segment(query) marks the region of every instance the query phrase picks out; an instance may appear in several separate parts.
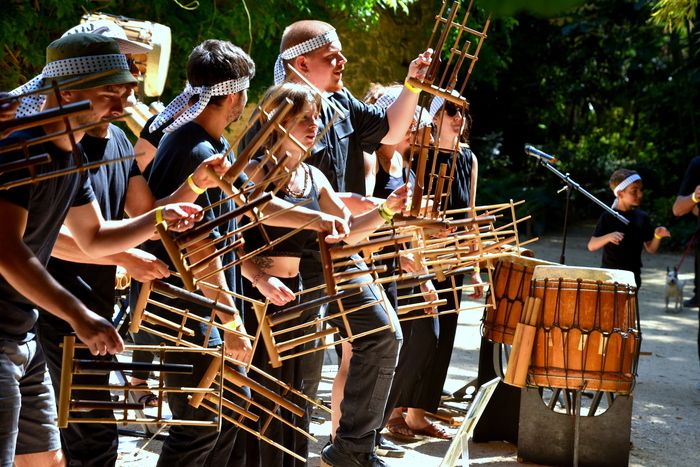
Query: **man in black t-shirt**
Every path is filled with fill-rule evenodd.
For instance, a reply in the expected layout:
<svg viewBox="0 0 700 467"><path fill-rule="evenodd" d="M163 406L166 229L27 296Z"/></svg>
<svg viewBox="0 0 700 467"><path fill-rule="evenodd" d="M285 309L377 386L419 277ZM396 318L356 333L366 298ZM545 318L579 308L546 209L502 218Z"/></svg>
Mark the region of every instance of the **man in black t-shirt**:
<svg viewBox="0 0 700 467"><path fill-rule="evenodd" d="M320 134L331 122L335 111L329 102L341 109L343 114L332 125L313 149L307 162L319 168L327 177L337 192L350 192L342 198L353 213L361 212L375 206L366 199L363 147L397 143L403 139L413 119L420 90L407 83L394 103L386 110L360 102L344 86L342 75L347 59L342 53L342 46L334 28L328 23L312 20L297 21L286 28L281 39L280 55L275 66L275 82L279 83L286 77L289 81L301 82L300 78L286 67L291 66L322 92L329 93L322 103L319 126ZM336 393L344 392L342 408L337 400L333 402L336 414L340 410L339 426L331 446L323 449L322 458L332 465L353 465L360 463L384 464L372 453L380 440L379 434L401 340L400 328L396 325L396 333L380 332L352 341L353 358L350 362L347 386L340 375L336 380ZM395 310L377 305L348 316L355 333L375 329L396 320ZM310 246L302 258L300 269L304 288L312 288L324 282L317 247ZM322 353L316 353L303 363L307 374L304 391L314 397L320 375ZM432 52L428 50L410 63L407 78L424 78ZM381 293L373 286L367 286L360 295L342 302L347 309L369 301L373 295ZM315 311L309 311L306 319L313 319Z"/></svg>
<svg viewBox="0 0 700 467"><path fill-rule="evenodd" d="M67 321L94 356L122 351L123 343L109 321L101 317L53 280L45 268L63 220L71 229L80 248L93 255L102 256L116 253L135 245L153 233L154 211L126 222L106 223L100 213L87 177L78 171L32 184L9 187L18 181L76 167L78 162L86 163L81 146L72 144L67 133L30 147L30 155L49 153L52 161L29 168L7 172L0 176L0 211L4 214L0 227L0 244L4 250L0 256L0 308L4 317L0 328L1 356L0 373L0 398L11 403L3 404L0 420L0 464L10 465L14 462L56 465L63 463L55 422L55 402L41 347L36 345L37 305ZM122 111L122 101L135 83L126 61L114 40L90 34L77 34L52 42L47 49L47 64L41 75L22 87L20 93L39 89L46 79L84 78L81 83L62 87L60 97L64 103L92 100L92 113L69 118L72 128L97 122L106 117ZM4 147L19 147L16 151L3 154L3 162L24 159L25 154L18 143L50 134L65 132L67 127L63 120L13 134L1 142ZM159 210L165 219L174 226L191 224L189 218L199 210L193 205L172 205ZM32 94L19 105L18 116L30 115L39 109L43 100ZM46 97L46 109L58 107L57 96L50 94ZM72 136L76 142L84 136L84 131L73 131ZM95 78L89 79L91 73L107 72Z"/></svg>
<svg viewBox="0 0 700 467"><path fill-rule="evenodd" d="M677 197L672 208L675 216L681 216L692 212L693 215L698 216L698 203L700 203L700 156L696 156L691 161L685 172ZM695 293L696 301L694 305L696 309L698 305L697 292L699 290L700 276L697 271L700 271L700 241L696 230L695 239L695 261L694 268L695 272L694 279ZM700 358L700 327L699 325L698 336L698 353ZM700 391L700 383L697 387Z"/></svg>

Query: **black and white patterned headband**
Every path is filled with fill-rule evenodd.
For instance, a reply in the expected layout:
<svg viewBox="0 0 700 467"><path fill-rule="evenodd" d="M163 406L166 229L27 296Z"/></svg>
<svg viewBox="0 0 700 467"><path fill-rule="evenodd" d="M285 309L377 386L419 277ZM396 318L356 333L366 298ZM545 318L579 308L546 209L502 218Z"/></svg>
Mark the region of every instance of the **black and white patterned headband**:
<svg viewBox="0 0 700 467"><path fill-rule="evenodd" d="M10 95L22 95L40 89L45 78L66 78L120 69L130 71L125 55L121 54L98 55L75 57L49 62L43 69L41 73L25 84L11 91ZM16 118L29 116L39 113L47 97L39 93L23 97L16 113Z"/></svg>
<svg viewBox="0 0 700 467"><path fill-rule="evenodd" d="M193 96L198 95L199 97L197 102L179 115L174 122L164 129L164 132L169 133L174 131L189 122L195 119L204 109L212 96L223 96L240 92L249 88L250 78L247 76L226 81L210 86L204 86L192 87L188 82L182 93L172 101L168 105L150 125L149 130L152 133L156 131L166 122L177 115L186 108L190 100Z"/></svg>
<svg viewBox="0 0 700 467"><path fill-rule="evenodd" d="M278 55L274 68L274 83L277 85L282 83L285 78L285 71L284 69L283 60L289 60L317 49L325 45L339 40L337 33L335 29L332 29L328 31L287 49Z"/></svg>

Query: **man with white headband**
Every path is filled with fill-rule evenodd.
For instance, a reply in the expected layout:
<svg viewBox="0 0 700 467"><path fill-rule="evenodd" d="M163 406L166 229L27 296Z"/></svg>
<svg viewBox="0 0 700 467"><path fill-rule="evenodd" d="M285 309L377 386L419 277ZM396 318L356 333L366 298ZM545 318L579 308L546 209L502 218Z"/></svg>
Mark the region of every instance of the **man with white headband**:
<svg viewBox="0 0 700 467"><path fill-rule="evenodd" d="M226 127L241 116L247 100L247 89L255 71L255 65L248 55L230 42L215 40L206 40L195 48L188 59L187 70L188 85L183 93L170 103L152 125L158 127L174 117L174 122L165 128L166 134L158 147L149 178L149 185L156 197L169 193L187 178L196 166L213 155L227 152L229 145L223 134ZM228 460L238 430L224 420L221 432L211 429L186 426L171 427L158 462L159 466L187 465L192 466L207 464L220 465ZM321 231L346 230L346 226L337 225L332 215L323 217L317 212L302 207L283 216L272 217L272 221L297 228L310 220L315 220L313 228ZM166 383L178 386L197 386L212 357L192 353L180 354L172 353L171 358L178 363L192 363L196 369L193 375L166 375ZM169 394L168 401L175 418L211 420L216 416L204 408L195 409L188 404L187 394ZM206 210L205 219L211 220L235 208L231 203L219 188L200 192L198 203L203 206L218 204L217 208ZM240 278L236 268L228 268L224 273L220 267L212 266L196 274L206 275L215 270L221 271L206 280L226 290L240 291ZM226 351L232 357L245 362L250 357L251 345L248 340L225 332ZM214 229L210 238L200 242L210 244L203 250L198 243L189 248L197 251L195 260L216 252L210 240L223 237L237 227L233 219L228 226ZM161 242L149 242L144 248L170 265L170 260ZM218 293L209 287L202 291L211 298L232 307L239 308L230 295ZM174 306L187 307L190 311L208 317L211 310L198 308L192 305L174 302ZM274 199L265 209L264 213L293 205ZM208 338L209 346L221 344L218 331L214 328ZM245 332L243 322L221 314L221 322L237 321L237 330ZM204 339L209 329L197 329L199 339ZM233 252L225 254L224 263L233 262ZM259 271L251 268L250 279ZM221 242L217 248L226 248Z"/></svg>
<svg viewBox="0 0 700 467"><path fill-rule="evenodd" d="M79 247L91 256L104 256L120 252L136 245L153 234L155 220L164 220L177 230L191 225L200 208L189 204L168 205L129 220L106 222L101 215L88 179L84 173L75 172L36 183L0 190L0 211L4 214L0 227L0 243L4 250L0 258L0 308L4 316L0 329L0 398L5 401L0 412L0 464L6 465L63 465L63 455L55 422L56 410L54 397L43 354L36 338L37 305L67 322L93 355L112 354L123 350L123 342L109 321L101 317L53 280L45 268L63 220L71 230ZM126 60L113 39L89 34L77 34L51 42L47 49L47 63L41 75L23 87L24 91L40 89L50 77L60 81L82 77L82 82L62 87L60 97L65 104L89 99L94 104L90 114L70 118L71 127L97 123L103 118L123 112L122 101L135 81L128 68ZM50 162L0 175L0 186L29 177L74 168L78 157L85 163L84 153L78 143L86 131L79 129L29 148L29 155L50 154ZM14 133L0 143L4 146L67 131L66 122L58 121ZM45 109L58 107L57 96L50 92L45 99L23 101L25 116L38 111L45 101ZM3 154L3 162L25 159L25 151L19 150Z"/></svg>
<svg viewBox="0 0 700 467"><path fill-rule="evenodd" d="M334 27L322 21L304 20L293 23L285 29L281 40L279 61L276 67L275 79L280 80L280 63L288 80L301 82L298 73L324 93L333 106L324 100L320 115L320 127L328 126L333 119L334 107L342 109L344 115L335 121L312 151L307 162L319 168L327 177L336 191L355 193L346 197L346 204L355 213L370 206L363 198L365 191L363 147L381 144L395 144L403 139L413 119L420 90L406 83L395 102L386 109L367 105L358 100L343 86L343 72L347 60L342 51L342 46ZM323 449L322 460L331 465L384 465L373 453L376 441L374 432L381 427L384 408L391 383L401 340L400 328L394 332L377 332L353 341L354 356L350 365L338 432L331 445ZM301 273L305 286L313 287L323 282L317 248L311 248L302 256ZM362 317L350 315L363 330L379 328L387 316L395 316L394 310L377 306L365 310ZM320 352L305 359L308 376L304 389L307 394L314 396L320 375ZM406 78L423 79L433 52L428 50L412 61ZM369 299L368 290L346 301L343 306L350 308ZM311 320L318 310L306 312Z"/></svg>
<svg viewBox="0 0 700 467"><path fill-rule="evenodd" d="M602 267L607 268L627 270L634 273L637 288L641 287L642 248L653 254L658 250L662 238L672 236L666 227L661 226L654 228L647 213L639 209L642 197L642 180L637 172L627 169L617 169L611 176L609 185L616 198L611 206L630 222L627 226L606 211L600 216L594 232L588 243L588 251L595 251L603 247Z"/></svg>
<svg viewBox="0 0 700 467"><path fill-rule="evenodd" d="M676 199L672 208L674 216L682 216L691 213L697 217L699 213L698 206L700 202L700 156L696 156L690 162L686 170ZM694 308L697 312L698 304L698 293L700 282L700 241L697 240L697 234L696 232L694 271L694 296L682 304L687 307ZM700 326L698 329L698 354L700 358ZM700 391L700 383L698 383L695 388Z"/></svg>

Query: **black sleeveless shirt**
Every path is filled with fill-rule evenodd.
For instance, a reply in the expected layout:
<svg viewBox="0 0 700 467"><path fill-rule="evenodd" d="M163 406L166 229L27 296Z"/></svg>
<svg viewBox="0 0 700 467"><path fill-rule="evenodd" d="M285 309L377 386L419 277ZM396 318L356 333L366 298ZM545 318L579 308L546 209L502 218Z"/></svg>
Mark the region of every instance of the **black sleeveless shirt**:
<svg viewBox="0 0 700 467"><path fill-rule="evenodd" d="M296 257L300 258L305 245L313 240L316 236L315 231L307 229L300 231L260 253L261 256L276 257ZM311 188L308 196L297 197L290 194L284 190L280 190L277 195L280 198L293 204L297 204L306 203L302 206L316 211L320 211L319 196L319 191L313 177L313 171L309 168L309 173L311 184ZM260 227L247 229L243 233L243 237L245 241L244 248L246 252L252 252L268 244ZM294 230L289 228L269 226L263 226L264 229L270 241L273 241L286 235ZM251 222L247 220L243 224Z"/></svg>

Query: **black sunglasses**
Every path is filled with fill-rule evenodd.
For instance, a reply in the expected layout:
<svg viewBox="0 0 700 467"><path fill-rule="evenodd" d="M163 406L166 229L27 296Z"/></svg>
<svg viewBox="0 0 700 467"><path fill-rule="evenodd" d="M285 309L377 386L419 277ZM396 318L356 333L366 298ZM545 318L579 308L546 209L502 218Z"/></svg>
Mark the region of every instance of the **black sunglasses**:
<svg viewBox="0 0 700 467"><path fill-rule="evenodd" d="M444 109L448 116L450 117L454 117L458 112L458 111L462 111L462 113L464 113L461 107L459 107L455 104L453 102L447 101L444 105Z"/></svg>

